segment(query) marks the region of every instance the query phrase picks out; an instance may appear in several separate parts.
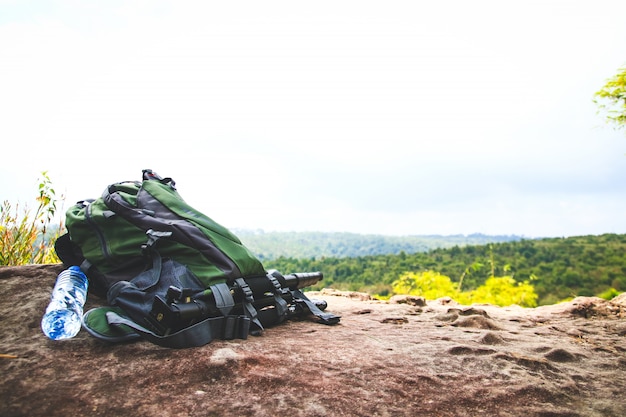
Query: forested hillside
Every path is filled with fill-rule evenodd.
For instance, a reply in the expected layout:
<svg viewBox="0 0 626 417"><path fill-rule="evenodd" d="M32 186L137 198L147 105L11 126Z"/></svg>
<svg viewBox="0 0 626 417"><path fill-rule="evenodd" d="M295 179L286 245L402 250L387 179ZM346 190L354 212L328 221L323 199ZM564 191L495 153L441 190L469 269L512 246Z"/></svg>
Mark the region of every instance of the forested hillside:
<svg viewBox="0 0 626 417"><path fill-rule="evenodd" d="M460 235L435 235L401 236L368 235L351 233L297 232L270 232L233 229L234 233L262 260L269 260L281 257L301 258L340 257L353 257L371 255L425 252L433 249L463 246L470 244L477 245L498 242L521 240L521 236L507 235L491 236L482 234Z"/></svg>
<svg viewBox="0 0 626 417"><path fill-rule="evenodd" d="M266 268L278 270L285 273L303 271L323 271L325 279L315 288L328 287L385 295L391 293L391 284L405 272L436 271L451 278L457 284L463 275L463 289L473 289L483 284L488 277L511 275L517 282L530 281L539 297L538 304L550 304L572 297L598 295L612 290L626 291L626 235L606 234L598 236L587 236L530 240L521 240L480 245L455 246L414 253L401 252L397 255L373 255L352 257L290 258L285 257L264 261Z"/></svg>

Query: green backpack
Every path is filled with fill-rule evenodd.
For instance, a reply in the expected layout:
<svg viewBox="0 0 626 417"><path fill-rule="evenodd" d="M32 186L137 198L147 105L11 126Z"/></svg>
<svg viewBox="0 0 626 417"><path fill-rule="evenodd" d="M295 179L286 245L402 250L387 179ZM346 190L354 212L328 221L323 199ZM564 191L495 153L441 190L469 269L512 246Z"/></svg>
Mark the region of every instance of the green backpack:
<svg viewBox="0 0 626 417"><path fill-rule="evenodd" d="M115 182L106 188L101 198L79 202L66 212L67 234L60 237L55 244L56 253L66 266L78 264L89 279L89 292L106 297L110 306L87 311L83 320L84 327L93 335L101 339L116 342L142 337L162 346L178 348L204 345L214 339L246 338L248 334L260 334L265 327L279 323L291 316L312 313L322 324L337 324L339 317L323 311L327 307L324 301L310 301L300 290L321 280L323 276L320 272L283 275L276 271L267 271L255 255L230 231L187 204L178 193L172 178L162 178L150 170L143 170L142 181Z"/></svg>

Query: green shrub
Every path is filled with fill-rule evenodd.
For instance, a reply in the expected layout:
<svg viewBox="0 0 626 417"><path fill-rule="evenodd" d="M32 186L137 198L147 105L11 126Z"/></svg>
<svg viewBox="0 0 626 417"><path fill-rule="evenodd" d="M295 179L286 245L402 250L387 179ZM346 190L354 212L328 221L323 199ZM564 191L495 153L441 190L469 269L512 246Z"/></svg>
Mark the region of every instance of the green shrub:
<svg viewBox="0 0 626 417"><path fill-rule="evenodd" d="M507 306L515 304L525 307L536 307L538 297L529 281L517 282L510 276L488 278L485 283L474 290L461 292L449 277L433 271L427 271L418 273L409 272L402 274L400 278L392 284L393 292L397 294L404 294L421 296L430 300L448 296L463 304L486 303L501 306Z"/></svg>
<svg viewBox="0 0 626 417"><path fill-rule="evenodd" d="M450 278L434 271L425 271L420 273L408 272L400 276L400 278L392 284L393 292L397 294L404 294L421 296L427 299L435 299L446 296L449 296L456 299L458 295L457 287L452 282Z"/></svg>
<svg viewBox="0 0 626 417"><path fill-rule="evenodd" d="M504 276L502 277L494 277L488 278L484 284L475 290L470 292L469 298L472 303L487 303L502 306L506 306L515 304L524 307L536 307L538 297L534 290L534 288L528 281L520 282L516 282L511 276Z"/></svg>
<svg viewBox="0 0 626 417"><path fill-rule="evenodd" d="M62 222L54 231L50 226L57 211L57 203L63 199L57 199L47 172L43 172L39 185L39 194L36 200L38 205L33 214L26 204L23 208L18 203L13 206L10 202L5 200L0 207L0 265L11 266L30 264L56 263L60 262L54 250L53 243L63 230Z"/></svg>
<svg viewBox="0 0 626 417"><path fill-rule="evenodd" d="M622 293L614 288L610 288L605 291L597 295L599 297L606 300L610 300L616 297L618 295Z"/></svg>

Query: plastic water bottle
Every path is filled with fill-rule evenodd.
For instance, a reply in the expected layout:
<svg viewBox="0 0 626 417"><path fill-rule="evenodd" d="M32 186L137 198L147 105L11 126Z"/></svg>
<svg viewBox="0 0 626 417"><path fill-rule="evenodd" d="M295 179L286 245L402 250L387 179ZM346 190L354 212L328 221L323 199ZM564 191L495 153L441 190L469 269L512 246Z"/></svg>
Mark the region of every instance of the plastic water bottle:
<svg viewBox="0 0 626 417"><path fill-rule="evenodd" d="M49 338L53 340L59 340L71 338L77 335L81 327L83 312L83 307L86 300L88 285L88 279L78 266L72 266L59 274L51 296L51 300L42 319L41 326L43 333Z"/></svg>

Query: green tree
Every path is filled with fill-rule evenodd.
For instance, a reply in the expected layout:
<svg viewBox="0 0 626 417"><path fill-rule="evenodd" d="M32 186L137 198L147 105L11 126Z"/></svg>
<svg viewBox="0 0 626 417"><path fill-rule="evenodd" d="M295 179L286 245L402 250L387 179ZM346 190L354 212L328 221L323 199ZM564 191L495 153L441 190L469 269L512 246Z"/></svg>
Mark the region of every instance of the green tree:
<svg viewBox="0 0 626 417"><path fill-rule="evenodd" d="M623 128L626 124L626 67L618 69L618 74L607 80L606 84L598 91L593 96L597 98L593 101L598 105L600 111L606 112L606 116L607 122L616 125L617 129Z"/></svg>
<svg viewBox="0 0 626 417"><path fill-rule="evenodd" d="M421 296L427 299L431 300L446 296L454 298L458 295L457 289L449 277L434 271L425 271L420 273L408 272L401 275L399 279L392 284L393 292L397 294L404 294Z"/></svg>
<svg viewBox="0 0 626 417"><path fill-rule="evenodd" d="M525 307L536 307L538 297L534 290L533 286L527 281L518 283L511 276L505 276L501 277L491 277L486 280L485 284L473 291L468 295L472 303L487 303L502 306L506 306L516 304Z"/></svg>
<svg viewBox="0 0 626 417"><path fill-rule="evenodd" d="M399 294L418 295L430 300L448 296L463 304L480 303L485 303L503 306L515 304L525 307L536 307L538 297L529 281L517 282L511 276L491 277L486 280L485 284L472 291L460 292L455 284L446 276L434 271L426 271L417 273L409 272L402 274L398 280L394 281L392 285L394 293Z"/></svg>
<svg viewBox="0 0 626 417"><path fill-rule="evenodd" d="M464 278L468 275L472 273L472 271L476 272L480 270L480 269L485 265L481 263L476 261L471 265L466 268L459 279L458 288L459 293L462 289L462 286Z"/></svg>

